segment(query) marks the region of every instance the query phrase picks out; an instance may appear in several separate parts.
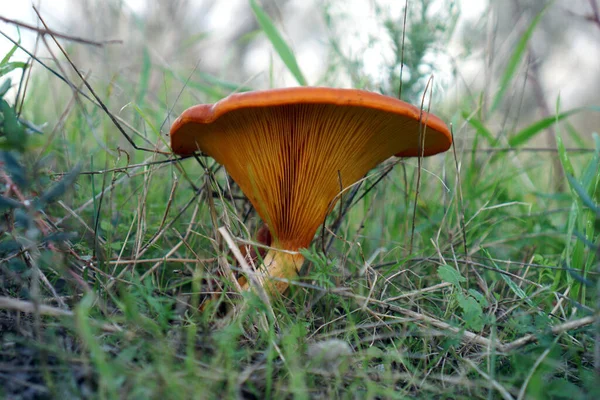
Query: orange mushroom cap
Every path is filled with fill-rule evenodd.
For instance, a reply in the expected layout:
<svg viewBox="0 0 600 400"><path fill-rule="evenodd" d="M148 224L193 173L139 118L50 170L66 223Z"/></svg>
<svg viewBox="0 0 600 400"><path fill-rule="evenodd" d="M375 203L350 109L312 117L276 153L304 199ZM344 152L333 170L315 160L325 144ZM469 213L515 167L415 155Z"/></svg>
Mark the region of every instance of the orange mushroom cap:
<svg viewBox="0 0 600 400"><path fill-rule="evenodd" d="M398 99L361 90L314 87L300 87L240 93L232 95L214 104L200 104L187 109L173 124L170 132L172 149L176 154L187 155L199 150L221 163L253 204L261 218L268 224L272 234L274 247L289 250L298 250L309 245L319 225L323 223L332 201L341 190L357 182L371 169L393 155L404 157L433 155L448 150L452 141L449 129L442 120Z"/></svg>

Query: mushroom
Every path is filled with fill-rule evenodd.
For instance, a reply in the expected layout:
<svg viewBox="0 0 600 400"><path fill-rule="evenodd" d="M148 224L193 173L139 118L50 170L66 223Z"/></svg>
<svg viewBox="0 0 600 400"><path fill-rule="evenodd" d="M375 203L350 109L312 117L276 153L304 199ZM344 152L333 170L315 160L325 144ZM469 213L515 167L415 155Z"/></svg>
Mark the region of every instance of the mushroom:
<svg viewBox="0 0 600 400"><path fill-rule="evenodd" d="M287 289L289 279L296 277L305 259L298 251L309 246L318 228L324 221L330 208L340 192L359 181L370 170L393 155L404 157L433 155L448 150L452 141L449 129L442 120L398 99L361 90L314 87L298 87L241 93L231 95L214 104L200 104L187 109L173 124L170 133L171 147L175 154L188 155L199 150L222 164L250 201L263 221L268 224L271 235L271 247L264 257L260 271L262 279L268 276L287 279L265 282L266 288L282 293Z"/></svg>

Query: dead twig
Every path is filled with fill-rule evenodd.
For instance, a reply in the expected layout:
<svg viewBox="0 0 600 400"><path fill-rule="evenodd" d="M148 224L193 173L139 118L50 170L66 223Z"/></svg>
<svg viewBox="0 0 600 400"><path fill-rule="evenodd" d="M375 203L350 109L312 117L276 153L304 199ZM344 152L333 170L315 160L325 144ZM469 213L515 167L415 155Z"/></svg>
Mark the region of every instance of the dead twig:
<svg viewBox="0 0 600 400"><path fill-rule="evenodd" d="M36 305L32 302L20 300L4 296L0 296L0 309L16 311L29 314L38 313L41 315L55 317L68 317L72 318L76 316L72 311L41 304ZM122 328L115 324L109 324L103 323L99 325L103 331L112 333L119 332L125 332Z"/></svg>
<svg viewBox="0 0 600 400"><path fill-rule="evenodd" d="M49 29L45 29L34 26L23 22L0 16L0 21L33 31L37 32L42 35L46 35L46 34L63 39L83 44L90 45L98 47L102 47L107 44L121 44L124 42L121 40L117 40L95 41L58 32Z"/></svg>
<svg viewBox="0 0 600 400"><path fill-rule="evenodd" d="M361 306L366 302L391 311L396 312L413 319L417 323L420 321L442 330L462 336L461 341L468 344L476 344L488 349L494 348L500 352L507 353L533 342L537 341L538 335L532 334L527 335L512 342L505 344L498 340L491 340L488 338L470 331L457 328L430 316L397 306L382 301L353 294L346 291L335 291L338 296L353 298ZM555 335L571 330L576 329L593 324L596 320L598 316L590 316L563 323L552 327L549 332Z"/></svg>
<svg viewBox="0 0 600 400"><path fill-rule="evenodd" d="M578 319L566 322L565 323L553 326L550 331L552 334L557 335L565 332L570 330L582 328L582 327L593 324L596 320L598 316L589 316ZM521 347L527 344L537 341L538 335L533 334L529 334L514 341L506 344L502 346L501 350L505 352L509 352Z"/></svg>
<svg viewBox="0 0 600 400"><path fill-rule="evenodd" d="M94 98L98 104L111 120L115 126L130 144L134 149L156 153L169 155L171 152L164 152L157 149L150 149L138 146L133 140L125 131L114 115L110 111L93 89L91 86L70 58L65 50L56 39L55 37L52 37L56 45L60 50L68 62ZM35 6L33 8L36 14L46 29L49 30L49 29L41 15Z"/></svg>

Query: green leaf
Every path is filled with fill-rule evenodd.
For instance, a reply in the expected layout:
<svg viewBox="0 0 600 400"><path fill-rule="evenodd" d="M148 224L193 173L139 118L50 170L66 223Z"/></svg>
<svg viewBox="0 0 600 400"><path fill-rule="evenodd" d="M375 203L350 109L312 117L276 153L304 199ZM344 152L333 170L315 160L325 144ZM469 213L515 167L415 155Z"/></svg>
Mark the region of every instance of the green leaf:
<svg viewBox="0 0 600 400"><path fill-rule="evenodd" d="M19 242L15 240L6 240L2 242L0 242L0 256L5 257L9 254L21 250L21 246Z"/></svg>
<svg viewBox="0 0 600 400"><path fill-rule="evenodd" d="M1 98L7 93L11 86L12 82L10 78L8 78L4 80L0 86L0 98Z"/></svg>
<svg viewBox="0 0 600 400"><path fill-rule="evenodd" d="M483 294L478 291L474 289L470 289L469 288L468 293L476 299L482 307L487 307L489 304L487 300Z"/></svg>
<svg viewBox="0 0 600 400"><path fill-rule="evenodd" d="M479 302L474 298L470 296L466 296L459 292L457 295L458 306L462 309L462 316L465 322L465 326L467 329L471 329L475 331L481 331L484 325L483 318L483 311L481 306Z"/></svg>
<svg viewBox="0 0 600 400"><path fill-rule="evenodd" d="M494 98L490 111L491 112L495 111L503 98L509 86L509 84L513 78L527 48L528 43L534 31L545 12L549 7L549 5L553 3L551 1L539 14L535 17L517 44L513 53L509 60L505 70L500 81L500 87Z"/></svg>
<svg viewBox="0 0 600 400"><path fill-rule="evenodd" d="M57 183L44 192L40 198L40 203L43 205L54 202L67 191L70 187L72 187L79 174L81 168L80 164L72 170L63 176L61 180Z"/></svg>
<svg viewBox="0 0 600 400"><path fill-rule="evenodd" d="M273 22L266 12L258 4L255 0L250 0L251 7L261 28L288 69L300 85L304 86L308 85L299 67L295 57L291 49L283 39Z"/></svg>
<svg viewBox="0 0 600 400"><path fill-rule="evenodd" d="M6 151L2 151L0 154L0 162L3 162L3 166L20 189L23 189L28 183L25 170L18 158L20 153Z"/></svg>
<svg viewBox="0 0 600 400"><path fill-rule="evenodd" d="M0 111L3 116L3 120L0 133L3 134L6 139L7 148L23 151L25 147L27 137L22 126L19 122L14 109L4 100L0 100Z"/></svg>
<svg viewBox="0 0 600 400"><path fill-rule="evenodd" d="M566 174L567 179L572 189L581 199L584 204L598 215L600 216L600 207L597 206L587 192L579 182L570 174Z"/></svg>
<svg viewBox="0 0 600 400"><path fill-rule="evenodd" d="M34 226L34 221L32 217L27 211L20 208L19 208L15 210L14 215L15 226L22 228L25 230L28 230Z"/></svg>
<svg viewBox="0 0 600 400"><path fill-rule="evenodd" d="M27 271L28 269L27 265L21 260L17 258L12 258L8 263L8 268L14 273L23 273Z"/></svg>
<svg viewBox="0 0 600 400"><path fill-rule="evenodd" d="M40 241L40 243L50 243L48 242L57 243L61 243L76 239L78 237L77 233L73 232L56 232L43 237Z"/></svg>
<svg viewBox="0 0 600 400"><path fill-rule="evenodd" d="M117 251L121 250L124 246L119 242L111 242L109 245L109 247L113 250Z"/></svg>
<svg viewBox="0 0 600 400"><path fill-rule="evenodd" d="M0 62L0 67L6 65L12 57L18 48L17 44L16 46L15 44L11 49L4 57Z"/></svg>
<svg viewBox="0 0 600 400"><path fill-rule="evenodd" d="M0 212L2 212L8 209L20 208L23 205L17 201L13 199L5 197L0 195Z"/></svg>
<svg viewBox="0 0 600 400"><path fill-rule="evenodd" d="M0 77L7 74L12 71L19 68L24 69L28 68L27 67L27 63L23 62L10 62L0 66Z"/></svg>
<svg viewBox="0 0 600 400"><path fill-rule="evenodd" d="M25 131L26 133L30 133L30 132L42 135L44 133L42 129L43 129L43 127L34 125L33 123L22 118L19 118L19 122L26 128Z"/></svg>
<svg viewBox="0 0 600 400"><path fill-rule="evenodd" d="M452 284L455 286L460 288L460 282L464 282L467 280L461 276L459 271L452 267L448 265L443 265L438 268L437 275L444 281Z"/></svg>

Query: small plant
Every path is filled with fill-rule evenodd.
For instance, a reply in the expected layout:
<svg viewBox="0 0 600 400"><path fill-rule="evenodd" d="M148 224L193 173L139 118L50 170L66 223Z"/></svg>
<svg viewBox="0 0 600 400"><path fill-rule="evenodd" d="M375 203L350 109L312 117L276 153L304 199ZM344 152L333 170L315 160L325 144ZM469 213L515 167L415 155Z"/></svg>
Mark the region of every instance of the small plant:
<svg viewBox="0 0 600 400"><path fill-rule="evenodd" d="M467 282L465 278L461 275L459 271L448 265L444 265L438 268L438 276L444 281L453 284L453 297L461 311L461 315L465 328L477 332L483 329L485 321L483 309L489 305L484 295L473 288L466 290L461 287L461 283Z"/></svg>
<svg viewBox="0 0 600 400"><path fill-rule="evenodd" d="M443 0L435 5L437 13L430 12L435 3L430 0L408 1L399 0L393 7L375 2L371 3L378 32L369 32L368 40L354 40L365 47L348 50L348 44L356 36L363 34L364 26L360 25L353 29L351 24L344 23L347 16L345 2L337 0L329 0L325 18L330 34L332 72L340 69L348 74L354 87L364 87L406 100L419 105L433 73L437 75L434 85L438 88L443 87L442 81L447 78L440 78L446 71L440 73L439 59L445 60L445 45L452 36L459 14L459 8L455 1ZM438 95L440 91L434 90L434 95ZM373 64L377 64L377 69L373 70Z"/></svg>
<svg viewBox="0 0 600 400"><path fill-rule="evenodd" d="M30 305L35 304L39 307L44 298L53 298L62 307L65 303L61 297L68 293L63 277L67 268L65 256L71 247L72 234L56 228L52 215L57 203L75 184L78 173L78 167L56 179L44 169L44 161L40 161L36 153L34 137L42 133L33 124L22 117L16 106L21 103L18 94L11 102L11 79L5 75L9 72L20 69L25 72L27 65L21 62L11 62L10 58L16 47L0 62L0 265L0 294L4 307L32 312ZM20 360L22 366L44 362L46 366L55 364L56 359L49 359L44 351L38 351L17 339L17 344L0 353L0 362ZM10 333L22 332L37 327L37 336L41 341L40 318L36 313L35 325L12 323L10 319L0 318L0 330L6 339ZM9 397L17 394L22 387L9 378L2 384ZM32 372L27 380L31 382L40 380L39 372ZM20 373L9 370L2 374Z"/></svg>
<svg viewBox="0 0 600 400"><path fill-rule="evenodd" d="M11 79L6 76L0 85L0 180L4 186L4 190L0 195L0 209L3 219L0 240L0 255L5 263L0 264L13 272L23 272L27 276L33 272L38 260L45 259L47 250L51 252L56 244L66 241L70 236L52 226L51 207L73 186L78 175L78 167L56 179L46 174L42 163L37 160L30 136L42 133L33 124L21 118L15 104L19 103L18 95L11 105L7 99L11 85ZM20 69L24 72L27 66L21 62L10 62L10 58L16 47L0 62L0 77L15 69Z"/></svg>

